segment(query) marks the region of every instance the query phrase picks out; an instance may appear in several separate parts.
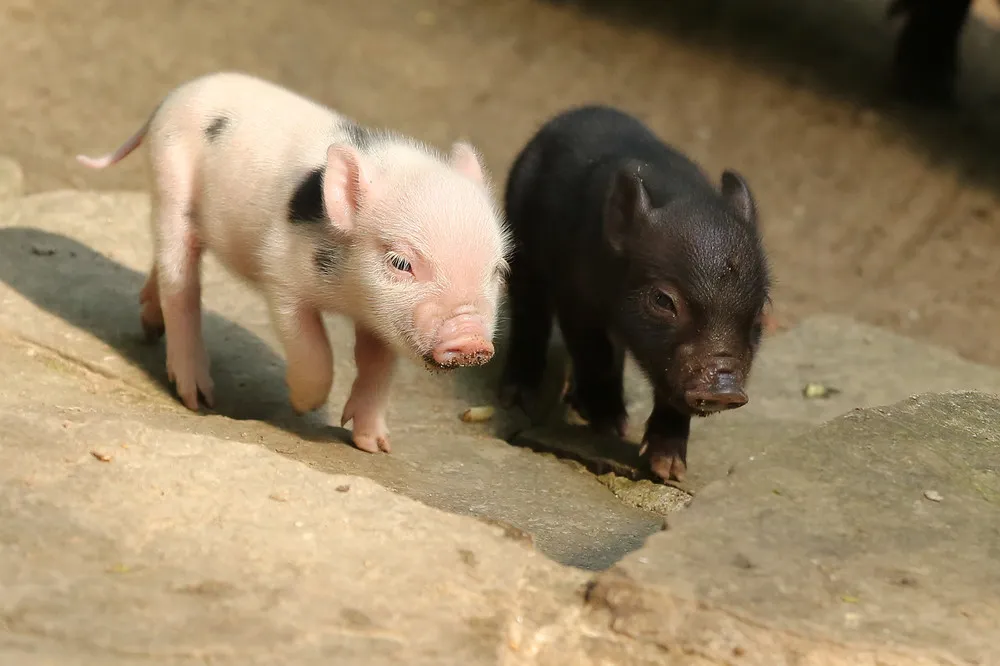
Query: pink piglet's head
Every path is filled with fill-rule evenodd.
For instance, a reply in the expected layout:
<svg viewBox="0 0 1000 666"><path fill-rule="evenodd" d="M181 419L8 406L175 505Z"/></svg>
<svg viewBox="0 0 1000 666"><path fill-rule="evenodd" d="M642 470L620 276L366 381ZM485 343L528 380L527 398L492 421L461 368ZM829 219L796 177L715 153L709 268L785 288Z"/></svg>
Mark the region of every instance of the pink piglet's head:
<svg viewBox="0 0 1000 666"><path fill-rule="evenodd" d="M506 272L510 238L475 149L465 142L454 143L450 155L442 160L418 146L399 142L386 144L381 151L365 155L349 145L330 145L324 182L324 203L333 225L349 247L343 278L351 282L354 316L395 349L443 369L488 363L494 353L493 339L500 297Z"/></svg>

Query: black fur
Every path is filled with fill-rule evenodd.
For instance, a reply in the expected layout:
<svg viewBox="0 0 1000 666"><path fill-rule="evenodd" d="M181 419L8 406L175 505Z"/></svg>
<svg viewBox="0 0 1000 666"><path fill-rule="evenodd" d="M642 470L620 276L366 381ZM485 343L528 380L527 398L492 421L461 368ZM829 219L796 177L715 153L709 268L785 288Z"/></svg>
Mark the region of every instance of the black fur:
<svg viewBox="0 0 1000 666"><path fill-rule="evenodd" d="M230 121L227 117L222 116L218 116L205 128L204 132L207 140L211 143L217 140L226 129L228 128Z"/></svg>
<svg viewBox="0 0 1000 666"><path fill-rule="evenodd" d="M347 121L344 126L344 131L347 133L350 143L362 152L367 152L373 147L377 139L377 133L371 129L360 125L352 121Z"/></svg>
<svg viewBox="0 0 1000 666"><path fill-rule="evenodd" d="M288 220L292 223L316 223L328 220L323 200L323 183L324 167L317 167L309 172L300 182L289 202L288 211Z"/></svg>
<svg viewBox="0 0 1000 666"><path fill-rule="evenodd" d="M343 249L341 247L331 244L325 244L315 251L314 258L314 264L320 273L327 277L335 275L341 262Z"/></svg>
<svg viewBox="0 0 1000 666"><path fill-rule="evenodd" d="M665 145L637 119L607 106L586 106L562 113L545 124L516 158L508 179L505 204L515 241L508 286L512 328L502 390L504 404L522 401L541 385L553 320L557 318L574 366L569 400L596 430L624 434L627 417L622 385L624 352L629 349L653 385L656 401L646 432L654 471L664 478L684 469L690 416L706 414L699 397L706 394L712 404L736 404L727 399L741 390L760 340L762 311L770 289L769 270L757 227L757 207L743 177L727 169L716 186L691 159Z"/></svg>

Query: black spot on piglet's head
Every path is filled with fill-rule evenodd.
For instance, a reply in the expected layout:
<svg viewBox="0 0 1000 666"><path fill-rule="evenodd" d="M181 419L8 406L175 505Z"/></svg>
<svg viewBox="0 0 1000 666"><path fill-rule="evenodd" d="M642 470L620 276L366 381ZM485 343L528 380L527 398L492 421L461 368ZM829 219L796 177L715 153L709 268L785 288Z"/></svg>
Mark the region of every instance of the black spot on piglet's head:
<svg viewBox="0 0 1000 666"><path fill-rule="evenodd" d="M372 149L377 141L378 137L377 133L373 130L348 120L343 124L343 129L346 133L350 143L361 152L367 152Z"/></svg>
<svg viewBox="0 0 1000 666"><path fill-rule="evenodd" d="M343 248L327 243L321 245L315 250L313 258L314 265L321 276L328 278L335 277L342 263L343 257Z"/></svg>
<svg viewBox="0 0 1000 666"><path fill-rule="evenodd" d="M605 205L605 238L619 262L624 278L616 325L634 356L661 395L682 412L703 415L747 403L744 387L760 342L765 304L769 302L771 280L767 260L759 232L756 203L745 180L734 171L724 171L718 192L708 187L694 190L654 206L643 180L650 167L635 162L618 171L610 186Z"/></svg>
<svg viewBox="0 0 1000 666"><path fill-rule="evenodd" d="M218 116L213 119L205 129L204 132L207 140L211 143L218 139L227 128L231 120L223 116Z"/></svg>

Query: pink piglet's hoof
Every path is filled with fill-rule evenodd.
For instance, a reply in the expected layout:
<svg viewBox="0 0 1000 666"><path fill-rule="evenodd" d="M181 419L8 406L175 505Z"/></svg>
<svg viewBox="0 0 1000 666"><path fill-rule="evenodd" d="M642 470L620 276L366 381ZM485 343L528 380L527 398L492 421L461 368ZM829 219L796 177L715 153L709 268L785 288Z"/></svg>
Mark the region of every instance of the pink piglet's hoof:
<svg viewBox="0 0 1000 666"><path fill-rule="evenodd" d="M352 437L353 442L357 449L370 453L376 453L380 452L391 453L391 448L388 436L368 433L353 432Z"/></svg>

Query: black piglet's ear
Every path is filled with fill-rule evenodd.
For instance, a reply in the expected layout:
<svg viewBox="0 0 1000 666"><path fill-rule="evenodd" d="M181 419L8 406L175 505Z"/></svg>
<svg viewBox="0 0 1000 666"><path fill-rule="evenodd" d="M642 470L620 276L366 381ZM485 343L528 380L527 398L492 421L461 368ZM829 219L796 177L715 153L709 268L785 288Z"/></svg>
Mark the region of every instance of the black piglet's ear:
<svg viewBox="0 0 1000 666"><path fill-rule="evenodd" d="M648 217L650 206L649 196L641 177L641 164L629 163L615 174L607 196L604 214L604 231L607 242L616 253L620 253L624 248L625 240L632 231Z"/></svg>
<svg viewBox="0 0 1000 666"><path fill-rule="evenodd" d="M757 217L756 203L745 180L736 172L732 170L724 170L721 179L721 192L723 197L734 209L743 220L752 225L756 225Z"/></svg>

